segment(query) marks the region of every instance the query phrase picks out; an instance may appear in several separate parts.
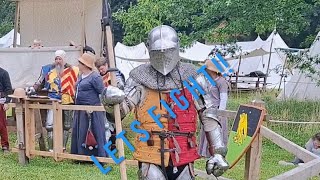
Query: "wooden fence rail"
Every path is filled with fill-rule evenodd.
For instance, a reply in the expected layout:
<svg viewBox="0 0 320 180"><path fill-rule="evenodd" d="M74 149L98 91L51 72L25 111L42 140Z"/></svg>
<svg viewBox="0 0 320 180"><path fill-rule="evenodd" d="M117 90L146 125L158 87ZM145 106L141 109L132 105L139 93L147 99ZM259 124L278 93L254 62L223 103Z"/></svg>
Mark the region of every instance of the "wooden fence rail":
<svg viewBox="0 0 320 180"><path fill-rule="evenodd" d="M15 108L18 144L18 148L13 148L13 151L19 153L19 163L23 164L27 164L32 157L37 156L53 157L56 161L60 161L64 159L70 159L84 161L92 161L90 156L70 154L63 152L63 147L62 134L63 130L62 125L62 110L74 110L97 111L105 111L102 106L91 106L69 105L61 105L59 102L50 100L28 99L24 100L20 99L15 103L10 106ZM275 177L271 178L272 180L287 179L298 179L300 180L309 178L318 175L320 171L320 158L308 151L262 125L258 134L254 140L246 154L244 177L245 180L258 180L260 176L260 168L262 152L262 138L264 137L306 162L305 164ZM53 131L54 135L54 147L53 152L49 152L36 150L35 141L35 126L36 128L35 119L35 109L50 109L54 110L54 127ZM237 111L219 110L218 115L231 119L235 119ZM97 157L98 161L106 163L114 163L113 159L109 158ZM135 160L130 160L126 159L124 164L128 165L137 166L138 162ZM199 176L207 179L208 177L204 171L196 170ZM256 102L252 105L263 107L264 103L262 102ZM271 119L267 114L265 120ZM44 103L50 103L48 104L37 104L40 102ZM25 116L23 116L23 108Z"/></svg>

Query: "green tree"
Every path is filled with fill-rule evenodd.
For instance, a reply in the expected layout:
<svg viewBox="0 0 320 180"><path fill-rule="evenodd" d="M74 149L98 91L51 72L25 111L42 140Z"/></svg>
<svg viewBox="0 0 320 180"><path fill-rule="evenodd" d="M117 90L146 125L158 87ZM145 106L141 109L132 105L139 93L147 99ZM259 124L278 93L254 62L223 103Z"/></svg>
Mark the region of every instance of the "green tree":
<svg viewBox="0 0 320 180"><path fill-rule="evenodd" d="M113 13L118 11L119 10L127 10L130 6L131 5L135 5L137 2L137 0L111 0L110 3L111 10ZM114 38L115 42L122 42L122 39L124 35L124 29L123 31L122 23L118 21L119 20L113 18L113 27Z"/></svg>
<svg viewBox="0 0 320 180"><path fill-rule="evenodd" d="M173 26L178 32L183 46L188 45L195 40L205 39L214 42L228 42L237 40L254 33L262 34L273 30L275 26L279 32L292 37L296 36L307 27L310 25L309 13L312 9L312 5L307 3L303 0L211 0L159 0L155 1L151 0L140 0L136 5L132 6L127 10L120 10L114 15L116 19L123 23L125 31L124 42L130 45L146 40L148 32L154 27L161 24L165 24Z"/></svg>
<svg viewBox="0 0 320 180"><path fill-rule="evenodd" d="M7 33L13 28L14 24L14 17L15 7L15 3L10 1L11 0L0 0L0 37L1 37Z"/></svg>

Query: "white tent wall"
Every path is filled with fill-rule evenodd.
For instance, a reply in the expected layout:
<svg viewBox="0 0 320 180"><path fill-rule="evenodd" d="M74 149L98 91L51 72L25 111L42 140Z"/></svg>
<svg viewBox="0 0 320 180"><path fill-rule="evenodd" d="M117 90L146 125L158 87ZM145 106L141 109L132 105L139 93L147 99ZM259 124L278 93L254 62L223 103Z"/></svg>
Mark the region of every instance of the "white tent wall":
<svg viewBox="0 0 320 180"><path fill-rule="evenodd" d="M257 60L256 57L252 57L254 58L246 58L241 60L241 62L239 72L239 76L243 76L249 74L254 69L258 69L258 68L260 61L261 60ZM251 84L245 83L238 83L237 86L239 88L255 88L256 84L252 82L256 79L255 78L249 77L242 77L238 79L238 82L245 81L245 82L249 82ZM237 58L236 60L232 60L228 61L228 62L234 71L238 71L239 61ZM237 78L233 77L232 80L234 80Z"/></svg>
<svg viewBox="0 0 320 180"><path fill-rule="evenodd" d="M145 64L145 62L139 62L130 60L126 60L116 57L116 62L117 68L124 74L126 81L129 77L129 74L131 70L137 67L142 64Z"/></svg>
<svg viewBox="0 0 320 180"><path fill-rule="evenodd" d="M208 56L208 55L212 50L215 46L216 45L207 45L196 41L196 42L189 47L184 49L184 52L180 52L180 57L185 60L200 62L202 62L206 60Z"/></svg>
<svg viewBox="0 0 320 180"><path fill-rule="evenodd" d="M270 51L271 39L273 39L273 42L270 66L270 72L269 76L267 83L270 83L269 88L277 87L280 82L280 75L271 70L274 69L278 66L283 64L284 62L279 55L274 49L280 47L284 48L288 47L279 35L274 32L269 36L268 41L264 41L258 36L255 41L237 42L243 51L248 52L256 52L254 57L244 58L241 63L240 68L240 75L244 75L248 74L253 71L261 71L266 74L269 57L269 54L265 54ZM127 79L131 70L136 67L147 62L149 58L148 50L144 43L141 43L135 46L127 46L118 42L115 49L116 62L117 66L124 74ZM180 52L180 56L182 59L182 61L190 61L195 63L202 62L207 59L208 55L216 45L207 45L196 41L196 42L182 52ZM247 88L253 88L257 85L253 82L256 78L246 77L242 79L246 81L251 81L251 84L239 84L238 87ZM232 69L237 70L239 59L231 60L227 61L231 65Z"/></svg>
<svg viewBox="0 0 320 180"><path fill-rule="evenodd" d="M11 31L2 37L0 39L0 48L6 48L13 47L14 33L14 29L11 30ZM17 33L17 45L20 45L20 35L21 34Z"/></svg>
<svg viewBox="0 0 320 180"><path fill-rule="evenodd" d="M317 86L317 84L313 79L306 76L306 74L300 72L300 70L296 69L295 68L293 75L290 80L286 83L285 87L280 93L278 97L278 99L284 100L287 99L306 100L319 101L320 99L320 86ZM311 57L320 56L320 31L310 48L309 52ZM320 67L319 63L316 67L317 71L320 71ZM320 78L319 76L315 76L312 78L319 80Z"/></svg>
<svg viewBox="0 0 320 180"><path fill-rule="evenodd" d="M116 65L119 70L124 74L126 80L128 79L130 71L136 67L140 66L139 65L147 63L149 60L149 53L147 48L145 44L141 43L135 46L127 46L119 42L118 42L115 47Z"/></svg>
<svg viewBox="0 0 320 180"><path fill-rule="evenodd" d="M148 62L149 60L149 53L147 48L145 44L143 43L141 43L135 46L127 46L119 42L118 42L115 47L115 56L125 60L131 60L143 62Z"/></svg>
<svg viewBox="0 0 320 180"><path fill-rule="evenodd" d="M282 58L281 59L281 55L276 52L271 54L269 70L269 74L267 78L267 84L267 88L278 88L280 84L281 78L282 68L284 64L284 62ZM259 64L258 69L260 71L261 71L266 74L267 72L269 57L270 55L267 55L263 56ZM287 80L290 79L291 76L289 76L288 75ZM282 82L282 86L279 88L283 88L284 84Z"/></svg>
<svg viewBox="0 0 320 180"><path fill-rule="evenodd" d="M265 55L263 56L259 56L248 58L242 59L241 62L239 71L239 75L242 76L249 74L251 72L256 71L260 71L266 74L269 59L269 55ZM267 83L269 83L266 88L273 88L278 87L281 79L280 72L276 72L276 68L281 66L283 65L283 61L282 61L277 53L271 53L271 57L269 71L269 76L267 79ZM239 89L240 88L255 88L256 84L251 82L250 84L246 84L242 83L238 84ZM234 70L238 69L239 62L238 58L237 60L232 60L228 61L231 66ZM241 81L253 81L257 78L246 77L242 77L238 79Z"/></svg>
<svg viewBox="0 0 320 180"><path fill-rule="evenodd" d="M102 34L101 27L102 5L101 0L20 0L18 1L20 8L20 22L21 46L26 47L32 45L34 39L40 39L45 47L59 46L67 46L70 40L74 41L77 45L81 45L82 41L84 41L84 34L86 34L87 45L92 46L98 54L101 47L101 40Z"/></svg>
<svg viewBox="0 0 320 180"><path fill-rule="evenodd" d="M38 78L40 74L42 65L43 66L54 62L54 54L56 50L61 49L66 51L66 55L67 63L73 65L77 65L77 59L81 54L81 48L69 47L52 47L48 48L44 47L40 49L22 48L0 48L0 67L8 71L11 81L13 88L21 87L25 87L31 85L33 85Z"/></svg>
<svg viewBox="0 0 320 180"><path fill-rule="evenodd" d="M306 100L319 101L320 99L320 88L315 81L308 77L304 74L299 72L300 71L296 69L294 74L290 80L291 81L288 81L283 89L280 93L278 97L278 99L285 100L285 99Z"/></svg>

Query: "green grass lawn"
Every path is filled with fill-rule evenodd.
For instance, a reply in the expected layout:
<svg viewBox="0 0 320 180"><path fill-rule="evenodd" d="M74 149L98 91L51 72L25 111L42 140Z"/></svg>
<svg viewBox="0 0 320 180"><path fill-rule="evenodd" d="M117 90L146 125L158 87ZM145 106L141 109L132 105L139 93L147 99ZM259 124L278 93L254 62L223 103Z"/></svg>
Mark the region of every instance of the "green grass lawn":
<svg viewBox="0 0 320 180"><path fill-rule="evenodd" d="M66 160L61 162L56 162L51 158L34 157L27 166L22 166L18 164L18 156L14 152L7 155L0 154L0 179L12 179L16 180L35 179L43 179L47 180L52 179L120 179L119 165L112 165L113 170L107 175L102 175L95 165L87 164L77 164L70 160ZM267 93L261 97L266 103L268 113L275 119L280 120L305 121L319 121L320 113L320 102L298 102L294 101L280 102L276 101L272 93ZM278 165L278 161L283 160L290 161L295 157L264 138L263 143L261 174L261 179L267 179L294 168L292 167ZM309 138L319 130L320 125L273 124L269 122L266 126L283 136L297 144L303 146ZM231 95L228 104L228 110L237 110L239 104L245 104L250 102L254 98L254 94L250 94ZM239 180L243 179L244 175L244 159L242 158L235 166L224 174L224 177ZM127 167L128 179L137 179L137 167ZM204 170L205 164L205 159L197 161L195 166L197 169ZM124 128L128 128L133 116L128 116L124 121ZM16 135L11 133L10 138L12 148L16 141ZM132 154L126 147L126 159L132 159ZM128 131L127 138L132 139L134 134ZM231 127L232 120L229 123ZM312 178L315 179L320 179L320 178Z"/></svg>

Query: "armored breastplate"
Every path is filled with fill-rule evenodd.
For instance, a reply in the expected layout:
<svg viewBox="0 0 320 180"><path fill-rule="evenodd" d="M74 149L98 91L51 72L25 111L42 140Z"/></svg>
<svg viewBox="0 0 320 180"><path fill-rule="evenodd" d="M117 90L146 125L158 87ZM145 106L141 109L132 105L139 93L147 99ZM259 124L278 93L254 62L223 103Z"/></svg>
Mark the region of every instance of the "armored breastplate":
<svg viewBox="0 0 320 180"><path fill-rule="evenodd" d="M189 108L186 110L181 110L170 97L170 93L161 93L161 99L165 100L176 115L176 118L171 118L168 112L164 107L160 108L159 99L159 95L157 91L146 88L146 97L141 105L136 108L136 117L141 123L141 128L146 130L150 133L150 138L148 142L142 142L138 139L142 136L138 135L135 140L136 150L134 154L135 159L141 162L146 162L161 165L161 151L164 153L164 161L166 168L169 164L169 159L170 157L174 166L179 166L187 164L194 161L199 158L197 151L196 137L195 135L197 127L197 113L192 99L192 95L186 89L180 94L185 96L189 103ZM147 112L152 106L156 106L155 114L161 114L160 122L164 125L164 129L160 129L159 127ZM161 140L164 144L164 148L161 149Z"/></svg>

